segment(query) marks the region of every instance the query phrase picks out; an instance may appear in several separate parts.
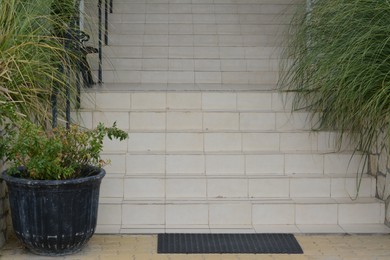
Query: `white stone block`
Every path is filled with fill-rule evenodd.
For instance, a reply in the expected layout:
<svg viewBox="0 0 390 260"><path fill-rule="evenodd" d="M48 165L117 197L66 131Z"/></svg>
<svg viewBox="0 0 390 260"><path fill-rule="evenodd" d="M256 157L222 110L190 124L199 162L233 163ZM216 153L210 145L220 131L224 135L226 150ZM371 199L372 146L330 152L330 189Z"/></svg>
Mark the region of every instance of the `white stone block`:
<svg viewBox="0 0 390 260"><path fill-rule="evenodd" d="M354 224L383 223L384 219L384 214L383 216L384 208L384 203L354 203L350 204L341 204L337 207L339 207L339 224Z"/></svg>
<svg viewBox="0 0 390 260"><path fill-rule="evenodd" d="M136 131L145 130L143 131L148 131L165 130L166 128L166 113L164 112L131 112L130 115L130 130Z"/></svg>
<svg viewBox="0 0 390 260"><path fill-rule="evenodd" d="M223 130L228 131L237 131L239 128L239 114L237 113L204 113L203 116L203 127L205 131L219 131Z"/></svg>
<svg viewBox="0 0 390 260"><path fill-rule="evenodd" d="M103 76L105 83L141 83L141 79L142 79L141 75L141 71L110 71L104 70L103 72Z"/></svg>
<svg viewBox="0 0 390 260"><path fill-rule="evenodd" d="M102 180L101 184L100 193L100 197L105 198L123 198L123 179L121 178L108 178L108 176L107 176Z"/></svg>
<svg viewBox="0 0 390 260"><path fill-rule="evenodd" d="M213 34L198 34L194 35L194 47L205 47L207 46L214 47L218 46L218 39L217 35ZM194 32L198 30L199 30L199 28L198 26L194 24ZM215 29L216 31L215 24L213 28L212 26L211 29ZM219 55L214 55L214 57L217 56Z"/></svg>
<svg viewBox="0 0 390 260"><path fill-rule="evenodd" d="M183 4L179 3L181 4L169 4L169 13L171 14L178 13L182 13L186 14L191 13L191 4Z"/></svg>
<svg viewBox="0 0 390 260"><path fill-rule="evenodd" d="M213 6L210 6L195 4L192 6L193 18L193 23L196 24L202 23L209 24L215 24L216 20L215 16L214 14L200 13L196 12L203 6L205 11L209 11L214 9Z"/></svg>
<svg viewBox="0 0 390 260"><path fill-rule="evenodd" d="M215 5L215 13L220 14L234 14L238 13L238 5L236 4L219 4Z"/></svg>
<svg viewBox="0 0 390 260"><path fill-rule="evenodd" d="M316 152L318 147L317 140L317 135L314 133L310 133L307 132L303 133L281 133L280 136L280 150L283 151L311 151Z"/></svg>
<svg viewBox="0 0 390 260"><path fill-rule="evenodd" d="M124 179L124 199L132 199L153 198L165 198L165 180L157 178L131 178L129 179Z"/></svg>
<svg viewBox="0 0 390 260"><path fill-rule="evenodd" d="M237 106L236 94L234 93L217 93L203 92L202 95L202 108L205 110L236 110Z"/></svg>
<svg viewBox="0 0 390 260"><path fill-rule="evenodd" d="M194 38L194 36L192 35L179 34L175 35L176 34L173 34L169 35L169 46L177 46L182 47L193 46ZM170 16L170 18L175 18L172 16ZM187 15L186 17L188 17Z"/></svg>
<svg viewBox="0 0 390 260"><path fill-rule="evenodd" d="M159 71L164 71L168 70L168 59L143 59L141 63L142 65L142 70L150 71L161 70ZM125 68L118 67L116 68L124 70ZM152 43L148 43L146 44L150 44Z"/></svg>
<svg viewBox="0 0 390 260"><path fill-rule="evenodd" d="M225 84L249 84L248 72L240 71L238 72L222 72L222 83Z"/></svg>
<svg viewBox="0 0 390 260"><path fill-rule="evenodd" d="M122 207L122 225L126 226L127 225L161 225L165 224L165 206L157 204L149 204L135 205L124 204Z"/></svg>
<svg viewBox="0 0 390 260"><path fill-rule="evenodd" d="M295 224L295 209L294 205L290 204L255 204L252 208L252 221L254 225L261 224L277 224L284 225L289 224L287 225Z"/></svg>
<svg viewBox="0 0 390 260"><path fill-rule="evenodd" d="M100 225L112 225L121 224L122 211L121 206L122 205L114 204L101 204L103 203L99 204L98 213L97 224Z"/></svg>
<svg viewBox="0 0 390 260"><path fill-rule="evenodd" d="M195 81L195 76L194 72L190 71L169 71L168 79L168 83L194 83Z"/></svg>
<svg viewBox="0 0 390 260"><path fill-rule="evenodd" d="M128 151L133 152L160 152L165 151L165 134L163 133L131 133L129 134L128 145Z"/></svg>
<svg viewBox="0 0 390 260"><path fill-rule="evenodd" d="M251 84L255 84L272 85L276 85L278 81L279 77L279 72L277 71L271 71L263 72L259 71L261 72L248 72L248 83Z"/></svg>
<svg viewBox="0 0 390 260"><path fill-rule="evenodd" d="M198 2L192 6L192 10L193 14L212 14L213 17L215 17L214 12L214 6L209 4L211 2L204 1L206 0L201 1L197 0L193 0ZM204 16L198 16L198 21L200 21L204 19ZM207 19L207 22L212 23L213 23L213 20ZM215 23L215 20L214 21Z"/></svg>
<svg viewBox="0 0 390 260"><path fill-rule="evenodd" d="M269 59L264 59L259 58L261 59L247 59L247 65L248 71L254 72L263 71L270 71L270 68Z"/></svg>
<svg viewBox="0 0 390 260"><path fill-rule="evenodd" d="M189 71L193 73L194 69L194 60L192 59L175 59L171 58L173 59L169 59L169 69L171 72L174 71ZM194 79L194 76L191 77ZM194 83L194 80L193 81Z"/></svg>
<svg viewBox="0 0 390 260"><path fill-rule="evenodd" d="M112 126L115 121L117 126L117 127L121 129L125 130L129 129L129 113L127 112L93 112L93 126L96 127L99 123L103 123L107 126Z"/></svg>
<svg viewBox="0 0 390 260"><path fill-rule="evenodd" d="M244 157L243 155L206 155L206 174L209 175L243 175L245 170L245 166Z"/></svg>
<svg viewBox="0 0 390 260"><path fill-rule="evenodd" d="M246 166L246 174L249 175L283 175L284 171L284 156L282 155L247 155L245 160Z"/></svg>
<svg viewBox="0 0 390 260"><path fill-rule="evenodd" d="M194 57L194 49L191 45L191 47L188 46L184 47L179 47L175 46L173 47L169 47L169 59L193 59ZM186 24L185 26L187 26Z"/></svg>
<svg viewBox="0 0 390 260"><path fill-rule="evenodd" d="M338 210L336 204L316 204L318 205L312 204L297 204L296 207L296 224L307 224L305 225L314 224L338 224L338 216L337 218Z"/></svg>
<svg viewBox="0 0 390 260"><path fill-rule="evenodd" d="M352 151L353 149L353 145L349 139L347 138L344 139L340 145L339 140L339 138L338 133L332 132L319 132L318 135L318 148L319 152L329 152L338 151L338 148L341 148L341 151Z"/></svg>
<svg viewBox="0 0 390 260"><path fill-rule="evenodd" d="M132 46L108 46L104 48L103 49L104 54L105 52L106 57L119 58L142 58L144 48L148 48L150 47ZM138 29L142 30L143 29L143 25L136 25L131 27L135 30L132 31L135 31Z"/></svg>
<svg viewBox="0 0 390 260"><path fill-rule="evenodd" d="M330 197L330 189L331 185L330 183L330 179L324 178L294 178L290 180L290 196L298 198L302 197L313 198L317 198Z"/></svg>
<svg viewBox="0 0 390 260"><path fill-rule="evenodd" d="M104 168L105 169L107 174L124 174L126 171L126 158L125 153L121 154L101 154L101 158L106 161L109 162ZM123 141L121 142L125 142L127 141Z"/></svg>
<svg viewBox="0 0 390 260"><path fill-rule="evenodd" d="M239 46L235 47L220 47L219 50L219 54L221 59L245 59L245 51L243 47Z"/></svg>
<svg viewBox="0 0 390 260"><path fill-rule="evenodd" d="M209 198L247 198L248 196L248 184L247 180L243 179L228 179L224 178L226 179L208 179L207 182L207 194Z"/></svg>
<svg viewBox="0 0 390 260"><path fill-rule="evenodd" d="M115 234L120 233L120 224L111 225L97 224L95 232L97 234Z"/></svg>
<svg viewBox="0 0 390 260"><path fill-rule="evenodd" d="M114 152L116 153L121 152L127 152L128 147L127 146L127 142L126 140L120 141L116 139L111 140L107 137L105 137L103 141L103 153L107 153Z"/></svg>
<svg viewBox="0 0 390 260"><path fill-rule="evenodd" d="M184 109L187 110L197 110L201 109L202 103L201 97L201 93L167 93L167 108L173 110L177 109L178 110Z"/></svg>
<svg viewBox="0 0 390 260"><path fill-rule="evenodd" d="M291 111L292 107L293 96L290 94L273 93L272 96L272 109L275 111Z"/></svg>
<svg viewBox="0 0 390 260"><path fill-rule="evenodd" d="M218 37L220 46L235 47L242 46L243 44L243 39L242 35L226 34L227 35L219 34ZM224 28L218 27L218 30L224 30L226 29L226 31L230 29L235 30L236 30L236 28ZM243 60L240 61L244 61L245 65L243 64L246 69L246 62Z"/></svg>
<svg viewBox="0 0 390 260"><path fill-rule="evenodd" d="M272 104L272 93L238 93L237 96L237 104L238 110L242 110L240 111L247 110L254 111L271 110Z"/></svg>
<svg viewBox="0 0 390 260"><path fill-rule="evenodd" d="M205 160L203 155L167 155L166 162L166 171L167 175L193 175L191 174L199 175L203 175L205 172Z"/></svg>
<svg viewBox="0 0 390 260"><path fill-rule="evenodd" d="M241 134L239 133L205 133L204 136L204 148L206 152L227 152L240 151L242 150L241 139Z"/></svg>
<svg viewBox="0 0 390 260"><path fill-rule="evenodd" d="M144 25L144 31L145 35L151 34L152 35L160 34L167 35L169 31L169 25L164 23L158 23L160 24L153 23L149 23Z"/></svg>
<svg viewBox="0 0 390 260"><path fill-rule="evenodd" d="M243 133L243 151L245 152L260 151L265 151L274 152L279 151L279 134L277 133Z"/></svg>
<svg viewBox="0 0 390 260"><path fill-rule="evenodd" d="M262 198L289 198L290 192L290 185L288 179L280 178L276 178L272 179L268 178L262 179L249 179L249 197Z"/></svg>
<svg viewBox="0 0 390 260"><path fill-rule="evenodd" d="M185 151L194 152L198 152L203 151L203 134L199 133L167 133L166 136L166 150L169 152L181 152Z"/></svg>
<svg viewBox="0 0 390 260"><path fill-rule="evenodd" d="M366 170L368 166L364 167L364 155L356 155L352 156L352 154L324 154L324 170L325 174L349 174L355 176L359 173L367 171Z"/></svg>
<svg viewBox="0 0 390 260"><path fill-rule="evenodd" d="M131 94L131 98L132 102L131 107L134 110L165 110L166 108L166 97L165 93L157 93L144 92L140 93L133 93Z"/></svg>
<svg viewBox="0 0 390 260"><path fill-rule="evenodd" d="M357 195L360 197L375 197L375 179L371 178L363 177L359 187L359 182L357 178L351 177L353 178L331 178L331 196L336 198L349 197L353 198Z"/></svg>
<svg viewBox="0 0 390 260"><path fill-rule="evenodd" d="M222 82L221 77L221 72L195 72L195 83L199 83L200 84L204 83L211 84L219 84Z"/></svg>
<svg viewBox="0 0 390 260"><path fill-rule="evenodd" d="M184 112L168 112L167 115L167 130L202 130L202 113L198 112L191 112L188 111Z"/></svg>
<svg viewBox="0 0 390 260"><path fill-rule="evenodd" d="M310 120L310 115L307 113L300 113L296 112L292 114L293 113L286 112L288 113L276 113L276 129L279 131L290 131L307 130L311 130L312 126L312 122Z"/></svg>
<svg viewBox="0 0 390 260"><path fill-rule="evenodd" d="M81 111L71 112L71 122L73 122L81 126L86 128L91 129L93 128L93 112Z"/></svg>
<svg viewBox="0 0 390 260"><path fill-rule="evenodd" d="M154 14L144 14L144 17L140 16L141 17L136 20L139 23L143 23L145 20L145 23L161 23L168 24L169 22L169 14L164 14L166 13L161 14L157 14L153 13ZM131 18L132 15L126 15L127 20L128 19L132 19ZM133 19L135 19L134 17Z"/></svg>
<svg viewBox="0 0 390 260"><path fill-rule="evenodd" d="M252 216L251 208L251 204L246 202L231 204L223 204L225 203L217 204L209 204L209 224L212 225L251 225L251 214Z"/></svg>
<svg viewBox="0 0 390 260"><path fill-rule="evenodd" d="M205 179L167 179L166 182L166 197L169 198L177 198L181 199L190 198L206 198L207 194L207 184Z"/></svg>
<svg viewBox="0 0 390 260"><path fill-rule="evenodd" d="M275 114L273 113L241 113L240 116L240 129L244 131L268 131L275 130Z"/></svg>
<svg viewBox="0 0 390 260"><path fill-rule="evenodd" d="M164 13L168 13L169 11L169 5L165 4L148 3L146 6L146 12L149 13L155 13L159 14Z"/></svg>
<svg viewBox="0 0 390 260"><path fill-rule="evenodd" d="M206 204L201 205L197 204L193 205L194 204L184 204L180 205L166 205L166 224L169 225L208 225L208 205Z"/></svg>
<svg viewBox="0 0 390 260"><path fill-rule="evenodd" d="M229 59L223 59L225 60L221 60L221 71L226 72L236 72L247 71L246 66L246 62L245 60Z"/></svg>
<svg viewBox="0 0 390 260"><path fill-rule="evenodd" d="M323 174L323 157L322 155L314 154L286 154L285 157L285 173L288 174Z"/></svg>
<svg viewBox="0 0 390 260"><path fill-rule="evenodd" d="M219 57L219 52L217 47L208 47L210 46L204 47L199 47L195 46L194 49L194 58L197 59L218 59ZM207 26L199 24L200 25L194 25L194 31L198 30L196 29L202 27L205 27L200 29L202 30L207 31L213 32L212 31L216 30L216 29L215 25L207 25Z"/></svg>
<svg viewBox="0 0 390 260"><path fill-rule="evenodd" d="M221 61L216 59L198 59L200 60L195 60L195 71L204 71L202 72L209 71L221 71Z"/></svg>
<svg viewBox="0 0 390 260"><path fill-rule="evenodd" d="M168 47L151 47L146 46L142 47L142 58L147 59L145 58L151 59L149 58L160 59L164 59L168 58L169 52L169 51Z"/></svg>
<svg viewBox="0 0 390 260"><path fill-rule="evenodd" d="M130 94L128 93L96 93L96 108L99 109L107 109L111 110L116 109L129 109L130 107Z"/></svg>
<svg viewBox="0 0 390 260"><path fill-rule="evenodd" d="M141 82L144 83L168 83L168 72L166 71L141 71L141 78L142 76Z"/></svg>
<svg viewBox="0 0 390 260"><path fill-rule="evenodd" d="M129 175L137 175L152 174L156 174L160 175L165 173L165 156L163 155L134 155L128 154L126 160L126 174Z"/></svg>
<svg viewBox="0 0 390 260"><path fill-rule="evenodd" d="M88 93L81 93L80 98L80 108L83 109L95 109L96 101L96 93L92 93L86 92Z"/></svg>

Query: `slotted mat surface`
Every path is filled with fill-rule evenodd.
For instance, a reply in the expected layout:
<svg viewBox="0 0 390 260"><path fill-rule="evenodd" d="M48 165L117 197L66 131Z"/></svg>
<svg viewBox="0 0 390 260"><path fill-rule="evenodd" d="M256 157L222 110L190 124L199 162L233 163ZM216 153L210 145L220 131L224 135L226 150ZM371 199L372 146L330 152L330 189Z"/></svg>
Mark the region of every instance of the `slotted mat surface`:
<svg viewBox="0 0 390 260"><path fill-rule="evenodd" d="M302 254L303 251L293 234L158 234L158 253L172 253L190 254L235 253L262 254Z"/></svg>

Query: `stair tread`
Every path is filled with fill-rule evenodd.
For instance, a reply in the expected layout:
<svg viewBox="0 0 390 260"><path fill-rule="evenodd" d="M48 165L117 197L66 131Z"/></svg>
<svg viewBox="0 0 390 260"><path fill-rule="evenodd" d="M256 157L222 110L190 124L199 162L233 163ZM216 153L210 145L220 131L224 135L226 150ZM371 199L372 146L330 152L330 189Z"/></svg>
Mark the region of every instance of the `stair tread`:
<svg viewBox="0 0 390 260"><path fill-rule="evenodd" d="M193 91L195 92L202 91L220 92L218 91L227 92L247 92L245 91L254 92L273 92L277 93L277 87L269 84L207 84L193 83L195 84L187 83L105 83L101 85L97 84L92 87L93 88L84 89L84 92L88 93L111 92L145 92L156 91L181 92Z"/></svg>
<svg viewBox="0 0 390 260"><path fill-rule="evenodd" d="M132 199L114 198L101 198L99 203L106 204L104 203L113 204L117 203L124 204L140 204L150 205L152 204L165 205L200 204L208 205L215 204L228 204L245 203L253 205L260 204L268 204L272 205L285 204L305 205L340 204L358 205L373 204L384 204L384 201L371 197L364 197L355 199L347 197L341 198L267 198L198 198L192 198L136 198Z"/></svg>

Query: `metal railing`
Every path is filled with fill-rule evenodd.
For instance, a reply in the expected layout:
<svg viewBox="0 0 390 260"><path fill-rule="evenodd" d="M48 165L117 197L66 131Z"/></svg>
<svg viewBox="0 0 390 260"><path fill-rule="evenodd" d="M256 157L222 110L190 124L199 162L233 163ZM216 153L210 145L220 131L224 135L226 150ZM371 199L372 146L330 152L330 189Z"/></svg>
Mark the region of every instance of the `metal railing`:
<svg viewBox="0 0 390 260"><path fill-rule="evenodd" d="M103 83L102 66L103 50L103 13L102 6L103 6L102 2L103 0L98 0L98 36L99 48L98 46L99 52L99 59L98 78L98 82L99 84ZM108 35L108 14L113 12L113 0L104 0L104 41L104 45L108 45L109 38Z"/></svg>
<svg viewBox="0 0 390 260"><path fill-rule="evenodd" d="M85 46L85 42L89 40L90 36L83 32L82 27L83 21L80 19L82 15L84 1L80 0L75 2L78 5L75 10L80 10L74 16L69 25L64 37L64 47L73 51L78 54L79 62L75 77L71 79L70 70L65 64L59 68L60 72L66 75L68 80L75 80L77 89L76 98L76 108L80 108L80 103L81 87L89 87L94 84L91 71L87 61L86 55L92 53L98 53L98 84L103 84L103 78L102 64L103 56L103 44L107 46L109 41L108 32L108 14L113 12L113 0L104 0L104 10L102 10L103 6L103 0L98 0L98 48ZM59 91L58 86L53 86L53 92L51 97L52 109L52 126L56 128L58 121L58 97ZM67 85L65 92L66 99L65 104L65 117L68 127L71 120L71 96L70 81ZM103 11L104 13L104 25L103 22ZM104 26L104 33L103 30L103 24Z"/></svg>

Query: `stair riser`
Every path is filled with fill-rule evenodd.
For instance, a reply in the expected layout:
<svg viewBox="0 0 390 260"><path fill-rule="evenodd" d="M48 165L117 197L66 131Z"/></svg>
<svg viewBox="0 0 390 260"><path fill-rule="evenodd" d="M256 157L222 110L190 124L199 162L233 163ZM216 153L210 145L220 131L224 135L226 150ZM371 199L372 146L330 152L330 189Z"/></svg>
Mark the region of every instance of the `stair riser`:
<svg viewBox="0 0 390 260"><path fill-rule="evenodd" d="M355 197L356 193L356 179L352 177L348 178L309 178L287 177L274 178L276 176L251 177L237 177L209 176L206 178L192 174L182 174L180 177L178 174L165 177L137 176L122 178L108 177L103 181L101 195L102 199L146 200L183 199L187 198L207 202L208 199L216 199L221 198L234 200L235 199L270 199L274 198L281 199L310 198L330 198ZM366 177L363 179L359 189L359 197L364 197L371 198L375 197L375 179Z"/></svg>
<svg viewBox="0 0 390 260"><path fill-rule="evenodd" d="M98 222L98 230L105 232L124 232L128 233L131 229L135 230L150 229L155 231L161 229L179 227L182 229L192 229L197 233L201 227L202 229L230 227L231 228L237 227L249 229L257 225L337 225L362 224L378 224L383 223L384 213L384 204L379 202L367 203L345 204L296 204L292 203L284 204L253 204L246 202L242 203L190 204L192 203L180 204L126 204L122 205L116 204L101 204Z"/></svg>

